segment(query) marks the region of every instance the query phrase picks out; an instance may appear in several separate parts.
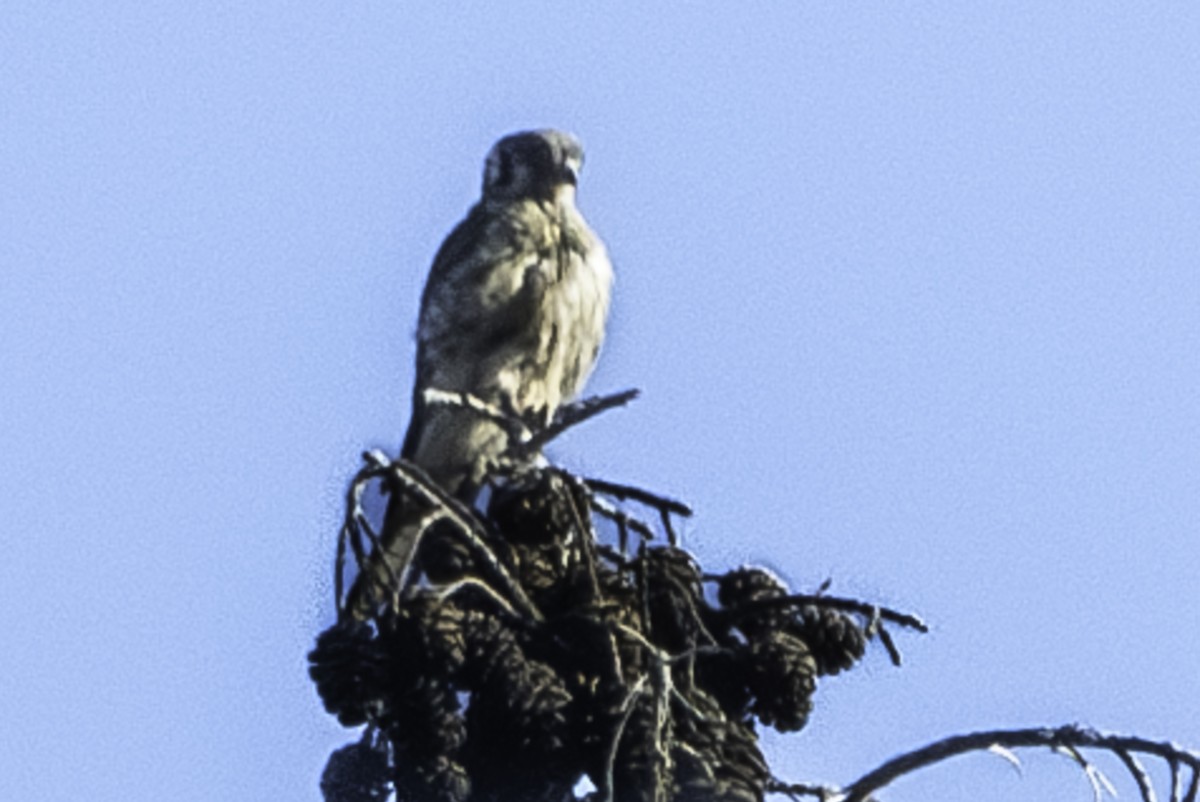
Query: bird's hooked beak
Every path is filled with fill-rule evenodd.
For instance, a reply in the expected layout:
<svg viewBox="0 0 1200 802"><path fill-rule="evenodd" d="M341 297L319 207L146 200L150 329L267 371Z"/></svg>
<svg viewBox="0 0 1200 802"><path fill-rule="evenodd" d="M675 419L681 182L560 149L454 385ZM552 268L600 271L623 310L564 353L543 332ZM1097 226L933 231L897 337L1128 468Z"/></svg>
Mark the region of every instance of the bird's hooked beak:
<svg viewBox="0 0 1200 802"><path fill-rule="evenodd" d="M569 157L561 164L556 172L556 180L553 192L556 202L562 204L573 205L575 201L579 171L581 165L579 161Z"/></svg>
<svg viewBox="0 0 1200 802"><path fill-rule="evenodd" d="M576 188L578 181L578 165L569 161L560 168L559 178L562 183Z"/></svg>

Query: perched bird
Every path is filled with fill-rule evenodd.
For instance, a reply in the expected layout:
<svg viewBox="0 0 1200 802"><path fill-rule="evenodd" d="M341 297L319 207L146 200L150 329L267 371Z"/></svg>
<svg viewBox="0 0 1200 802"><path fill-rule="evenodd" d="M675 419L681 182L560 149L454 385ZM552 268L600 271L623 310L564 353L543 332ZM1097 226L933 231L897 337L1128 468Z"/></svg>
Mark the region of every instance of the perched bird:
<svg viewBox="0 0 1200 802"><path fill-rule="evenodd" d="M515 133L496 142L486 159L481 199L445 240L435 257L422 297L417 336L418 343L412 417L401 455L424 469L438 484L469 504L476 496L486 474L509 445L509 431L493 417L462 405L429 402L426 390L464 393L521 420L533 431L549 423L560 406L577 397L593 368L603 338L613 272L604 246L575 206L576 185L584 154L575 137L553 129ZM420 527L421 510L401 494L392 493L381 536L382 554L373 554L348 596L347 609L355 618L366 618L377 603L391 594L389 584L410 561Z"/></svg>

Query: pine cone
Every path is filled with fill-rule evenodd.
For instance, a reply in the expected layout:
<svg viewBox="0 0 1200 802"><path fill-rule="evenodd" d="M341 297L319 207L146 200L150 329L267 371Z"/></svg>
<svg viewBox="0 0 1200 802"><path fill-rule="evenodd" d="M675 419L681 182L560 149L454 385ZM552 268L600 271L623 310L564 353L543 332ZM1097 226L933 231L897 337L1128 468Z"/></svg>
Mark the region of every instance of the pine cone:
<svg viewBox="0 0 1200 802"><path fill-rule="evenodd" d="M648 550L639 558L645 561L648 603L650 618L648 634L654 643L671 654L679 654L695 647L700 623L700 610L704 604L699 568L690 554L683 549L668 547Z"/></svg>
<svg viewBox="0 0 1200 802"><path fill-rule="evenodd" d="M485 665L469 664L468 675L472 677L471 698L467 713L468 749L465 758L481 802L517 799L561 799L570 789L581 772L577 755L573 752L568 714L573 699L553 667L527 657L512 630L500 627L493 630Z"/></svg>
<svg viewBox="0 0 1200 802"><path fill-rule="evenodd" d="M866 646L866 635L854 617L841 611L804 605L798 612L798 622L789 629L808 644L816 663L819 675L834 675L853 666L863 656Z"/></svg>
<svg viewBox="0 0 1200 802"><path fill-rule="evenodd" d="M701 712L701 716L690 715L683 711L677 711L675 734L679 741L674 752L676 763L673 802L762 802L770 772L758 748L756 733L749 723L723 716L714 698L694 689L688 695L689 704Z"/></svg>
<svg viewBox="0 0 1200 802"><path fill-rule="evenodd" d="M381 712L391 669L386 649L382 648L373 631L366 623L346 625L335 625L319 635L315 648L307 655L310 662L309 673L327 711L336 716L341 724L348 727L357 727Z"/></svg>
<svg viewBox="0 0 1200 802"><path fill-rule="evenodd" d="M788 589L778 577L767 571L759 568L743 567L726 573L720 580L718 586L718 600L725 609L736 612L741 608L758 601L788 596ZM771 608L748 614L737 614L734 624L752 639L764 632L783 628L791 615L785 608Z"/></svg>
<svg viewBox="0 0 1200 802"><path fill-rule="evenodd" d="M391 775L386 745L374 737L369 729L360 741L340 748L331 754L322 775L320 785L325 802L374 802L387 799L392 788Z"/></svg>
<svg viewBox="0 0 1200 802"><path fill-rule="evenodd" d="M811 698L816 684L817 665L806 643L798 637L782 631L775 631L771 636L751 642L748 657L750 665L749 687L755 697L750 709L764 723L782 732L799 730L803 727L812 708Z"/></svg>
<svg viewBox="0 0 1200 802"><path fill-rule="evenodd" d="M577 528L569 489L560 477L551 471L531 471L494 489L487 510L487 518L494 523L508 542L525 544L545 544L566 539Z"/></svg>

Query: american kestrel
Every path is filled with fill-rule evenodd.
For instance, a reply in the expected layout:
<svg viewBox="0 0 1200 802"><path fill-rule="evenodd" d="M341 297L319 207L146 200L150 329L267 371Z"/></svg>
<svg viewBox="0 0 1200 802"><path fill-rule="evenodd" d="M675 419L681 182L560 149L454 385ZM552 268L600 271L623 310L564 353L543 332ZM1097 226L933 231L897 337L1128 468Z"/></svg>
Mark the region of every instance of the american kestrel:
<svg viewBox="0 0 1200 802"><path fill-rule="evenodd" d="M584 154L577 138L554 129L516 133L497 141L486 158L481 199L445 240L436 255L421 299L413 412L401 456L421 466L439 485L470 504L488 471L509 446L509 432L492 417L464 406L427 401L426 390L467 394L524 421L534 430L548 423L561 405L577 397L593 368L603 338L613 272L604 246L575 206L576 185ZM368 615L374 600L390 596L389 578L410 560L418 528L411 501L393 493L381 537L387 569L375 555L350 593L348 608L359 619Z"/></svg>

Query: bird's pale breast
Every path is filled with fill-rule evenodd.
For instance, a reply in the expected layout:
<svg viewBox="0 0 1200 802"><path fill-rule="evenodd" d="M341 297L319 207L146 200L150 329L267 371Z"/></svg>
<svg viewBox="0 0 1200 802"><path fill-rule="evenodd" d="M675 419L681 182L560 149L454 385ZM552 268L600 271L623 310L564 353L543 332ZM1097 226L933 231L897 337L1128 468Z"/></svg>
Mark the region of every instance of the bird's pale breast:
<svg viewBox="0 0 1200 802"><path fill-rule="evenodd" d="M478 242L463 259L443 266L441 274L432 275L423 304L419 334L418 390L430 388L468 393L539 425L547 423L560 405L576 397L592 371L603 337L612 279L612 269L604 247L572 204L549 204L526 199L489 212ZM445 477L464 469L477 480L484 465L503 451L507 440L494 424L465 409L426 410L413 459Z"/></svg>

